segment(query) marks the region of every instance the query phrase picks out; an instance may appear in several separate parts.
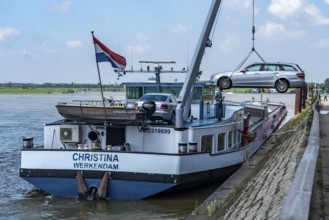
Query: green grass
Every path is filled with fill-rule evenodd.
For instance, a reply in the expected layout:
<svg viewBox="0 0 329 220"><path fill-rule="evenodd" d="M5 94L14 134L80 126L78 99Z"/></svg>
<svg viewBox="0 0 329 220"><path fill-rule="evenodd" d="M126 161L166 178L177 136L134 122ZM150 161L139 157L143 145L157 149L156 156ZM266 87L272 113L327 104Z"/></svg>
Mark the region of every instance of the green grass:
<svg viewBox="0 0 329 220"><path fill-rule="evenodd" d="M92 88L85 89L69 88L0 88L0 94L54 94L69 93L73 93L79 90L86 91L100 91L100 89ZM104 91L110 91L109 89L105 89Z"/></svg>
<svg viewBox="0 0 329 220"><path fill-rule="evenodd" d="M57 93L61 93L66 92L64 91L68 89L58 88L29 88L25 89L21 88L1 88L0 90L0 94L46 94Z"/></svg>

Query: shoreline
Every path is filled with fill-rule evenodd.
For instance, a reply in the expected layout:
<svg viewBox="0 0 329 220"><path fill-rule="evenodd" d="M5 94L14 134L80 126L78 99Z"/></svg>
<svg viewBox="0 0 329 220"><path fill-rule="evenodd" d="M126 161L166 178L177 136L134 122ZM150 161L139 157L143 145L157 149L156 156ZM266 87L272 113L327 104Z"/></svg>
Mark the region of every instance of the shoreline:
<svg viewBox="0 0 329 220"><path fill-rule="evenodd" d="M81 94L93 92L100 92L100 88L64 88L66 87L46 88L1 88L0 86L0 95L5 94ZM252 94L262 94L258 92L254 92L250 89L246 88L240 88L238 89L230 89L223 92L226 94L233 94L237 93ZM106 88L102 90L104 91L102 92L126 92L126 88ZM280 94L282 93L272 92L263 92L263 94ZM296 92L293 90L283 94L292 94Z"/></svg>
<svg viewBox="0 0 329 220"><path fill-rule="evenodd" d="M80 89L74 88L26 88L28 89L22 88L0 88L0 95L5 94L81 94L93 92L100 92L100 89L92 88L78 88ZM125 89L117 88L113 89L104 89L104 92L125 92Z"/></svg>

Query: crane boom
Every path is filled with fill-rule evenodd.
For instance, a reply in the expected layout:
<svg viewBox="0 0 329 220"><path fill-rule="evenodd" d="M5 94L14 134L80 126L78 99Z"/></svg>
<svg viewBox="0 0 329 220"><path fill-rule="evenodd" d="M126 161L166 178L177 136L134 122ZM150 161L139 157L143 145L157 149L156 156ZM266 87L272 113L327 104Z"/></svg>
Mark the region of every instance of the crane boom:
<svg viewBox="0 0 329 220"><path fill-rule="evenodd" d="M199 74L201 62L206 48L211 46L211 42L209 39L210 34L216 18L219 9L221 4L222 0L213 0L210 8L200 37L189 68L182 89L178 98L180 103L177 107L176 112L176 128L180 128L184 127L183 122L187 120L188 114L190 111L194 85Z"/></svg>

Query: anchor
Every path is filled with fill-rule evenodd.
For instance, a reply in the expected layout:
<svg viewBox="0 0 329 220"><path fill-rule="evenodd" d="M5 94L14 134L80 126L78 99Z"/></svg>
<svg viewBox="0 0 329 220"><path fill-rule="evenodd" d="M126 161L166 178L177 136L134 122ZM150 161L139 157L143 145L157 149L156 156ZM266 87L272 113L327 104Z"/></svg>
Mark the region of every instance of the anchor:
<svg viewBox="0 0 329 220"><path fill-rule="evenodd" d="M81 171L77 171L77 177L76 175L78 187L79 199L92 200L99 200L106 199L107 189L109 176L109 172L105 172L103 176L102 180L99 186L97 187L93 186L88 189L86 185Z"/></svg>

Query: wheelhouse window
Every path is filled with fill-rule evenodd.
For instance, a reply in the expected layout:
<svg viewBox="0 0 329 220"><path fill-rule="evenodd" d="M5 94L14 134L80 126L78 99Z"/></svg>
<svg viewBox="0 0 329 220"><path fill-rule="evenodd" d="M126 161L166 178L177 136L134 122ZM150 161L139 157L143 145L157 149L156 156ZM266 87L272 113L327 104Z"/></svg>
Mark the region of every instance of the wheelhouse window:
<svg viewBox="0 0 329 220"><path fill-rule="evenodd" d="M211 152L211 150L213 143L213 135L204 135L206 136L202 136L201 143L201 148L202 152Z"/></svg>
<svg viewBox="0 0 329 220"><path fill-rule="evenodd" d="M228 134L228 148L234 147L233 146L234 142L233 144L234 138L234 131L230 131Z"/></svg>
<svg viewBox="0 0 329 220"><path fill-rule="evenodd" d="M200 87L195 87L193 93L193 100L201 100L202 98L202 88Z"/></svg>
<svg viewBox="0 0 329 220"><path fill-rule="evenodd" d="M225 133L220 133L219 135L218 133L217 140L217 151L221 151L225 149Z"/></svg>
<svg viewBox="0 0 329 220"><path fill-rule="evenodd" d="M235 131L235 143L239 143L241 139L241 133L237 131Z"/></svg>
<svg viewBox="0 0 329 220"><path fill-rule="evenodd" d="M141 87L127 87L126 90L126 98L129 99L139 99L143 94L143 88Z"/></svg>
<svg viewBox="0 0 329 220"><path fill-rule="evenodd" d="M144 87L144 94L151 93L157 93L158 89L156 86L150 86L148 87Z"/></svg>
<svg viewBox="0 0 329 220"><path fill-rule="evenodd" d="M181 88L182 87L178 87L170 86L172 87L168 86L162 86L161 89L162 92L165 93L170 93L176 96L180 96L179 95Z"/></svg>

